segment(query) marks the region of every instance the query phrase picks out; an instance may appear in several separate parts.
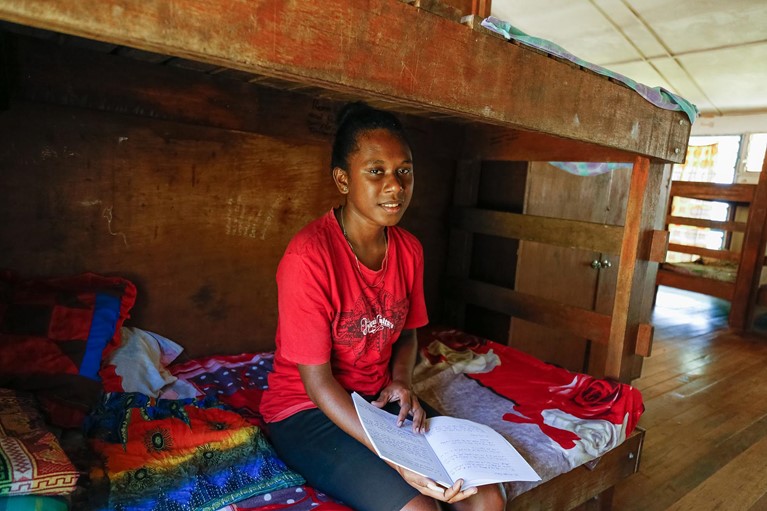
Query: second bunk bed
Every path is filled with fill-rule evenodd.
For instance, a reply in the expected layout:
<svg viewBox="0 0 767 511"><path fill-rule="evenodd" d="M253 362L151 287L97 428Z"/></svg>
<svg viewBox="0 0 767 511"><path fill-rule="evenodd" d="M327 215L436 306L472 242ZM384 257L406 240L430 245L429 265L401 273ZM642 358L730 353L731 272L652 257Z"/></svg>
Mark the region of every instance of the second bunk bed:
<svg viewBox="0 0 767 511"><path fill-rule="evenodd" d="M659 268L657 284L713 296L730 302L728 325L736 331L751 330L757 307L767 305L767 274L764 270L767 259L765 255L767 211L767 182L763 168L757 184L734 183L729 184L683 181L671 181L666 220L666 227L672 224L705 228L724 231L724 248L716 250L682 243L669 243L668 251L694 255L698 258L694 262L680 263L663 262ZM676 198L681 198L724 203L729 206L730 216L726 221L703 220L672 214Z"/></svg>

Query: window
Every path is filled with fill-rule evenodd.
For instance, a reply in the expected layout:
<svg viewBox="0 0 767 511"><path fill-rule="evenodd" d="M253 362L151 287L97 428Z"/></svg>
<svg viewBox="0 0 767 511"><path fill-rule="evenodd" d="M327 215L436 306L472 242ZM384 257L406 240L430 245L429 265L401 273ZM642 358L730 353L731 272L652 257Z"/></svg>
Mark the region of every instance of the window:
<svg viewBox="0 0 767 511"><path fill-rule="evenodd" d="M734 183L736 167L741 140L741 136L700 136L690 138L685 164L673 166L672 180L682 181L695 181L721 183ZM669 242L717 250L725 248L726 239L724 230L670 224L669 229ZM690 218L697 218L720 221L727 221L732 213L728 203L707 201L678 197L672 202L671 215ZM668 252L666 261L671 262L687 262L697 260L699 255L673 252Z"/></svg>
<svg viewBox="0 0 767 511"><path fill-rule="evenodd" d="M745 160L744 169L747 172L761 172L766 150L767 150L767 133L758 133L748 135L748 141L747 152Z"/></svg>
<svg viewBox="0 0 767 511"><path fill-rule="evenodd" d="M695 181L721 183L733 183L735 179L735 171L741 140L741 136L697 136L690 138L685 163L680 165L674 165L672 179L679 181Z"/></svg>

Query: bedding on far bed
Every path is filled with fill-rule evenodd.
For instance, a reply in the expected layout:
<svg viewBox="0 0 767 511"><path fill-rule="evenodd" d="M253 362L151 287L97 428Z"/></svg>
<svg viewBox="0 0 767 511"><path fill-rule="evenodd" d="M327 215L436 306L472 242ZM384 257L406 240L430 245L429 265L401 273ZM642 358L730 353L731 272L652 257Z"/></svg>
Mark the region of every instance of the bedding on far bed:
<svg viewBox="0 0 767 511"><path fill-rule="evenodd" d="M701 260L694 262L689 262L673 263L665 262L660 265L662 269L681 274L701 277L726 282L734 283L737 277L738 265L736 262L723 260L713 261Z"/></svg>

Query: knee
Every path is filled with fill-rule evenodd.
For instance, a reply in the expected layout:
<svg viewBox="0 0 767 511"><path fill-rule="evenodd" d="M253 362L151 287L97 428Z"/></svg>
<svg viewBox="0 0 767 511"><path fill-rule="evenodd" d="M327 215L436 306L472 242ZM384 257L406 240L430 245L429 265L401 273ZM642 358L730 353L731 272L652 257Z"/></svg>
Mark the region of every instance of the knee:
<svg viewBox="0 0 767 511"><path fill-rule="evenodd" d="M506 506L506 496L504 488L500 483L493 485L480 486L478 493L464 502L468 505L462 506L454 506L458 509L462 509L488 511L504 511Z"/></svg>
<svg viewBox="0 0 767 511"><path fill-rule="evenodd" d="M407 503L405 507L403 507L401 511L440 511L441 508L438 502L431 498L424 495L419 495Z"/></svg>
<svg viewBox="0 0 767 511"><path fill-rule="evenodd" d="M485 496L486 499L481 509L493 510L497 510L501 511L505 510L507 500L505 491L502 485L498 484L499 485L493 485L487 486L488 490Z"/></svg>

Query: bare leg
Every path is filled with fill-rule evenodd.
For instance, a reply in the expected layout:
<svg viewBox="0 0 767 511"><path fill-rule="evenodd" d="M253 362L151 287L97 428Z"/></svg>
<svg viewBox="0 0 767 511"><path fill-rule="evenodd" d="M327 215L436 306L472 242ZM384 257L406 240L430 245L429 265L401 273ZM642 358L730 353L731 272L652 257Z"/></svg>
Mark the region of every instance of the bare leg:
<svg viewBox="0 0 767 511"><path fill-rule="evenodd" d="M478 493L464 500L451 505L451 508L457 511L504 511L506 504L506 494L502 484L496 484L492 485L485 485L478 487Z"/></svg>
<svg viewBox="0 0 767 511"><path fill-rule="evenodd" d="M408 502L404 508L402 508L402 511L440 511L439 503L433 499L424 495L419 495Z"/></svg>

